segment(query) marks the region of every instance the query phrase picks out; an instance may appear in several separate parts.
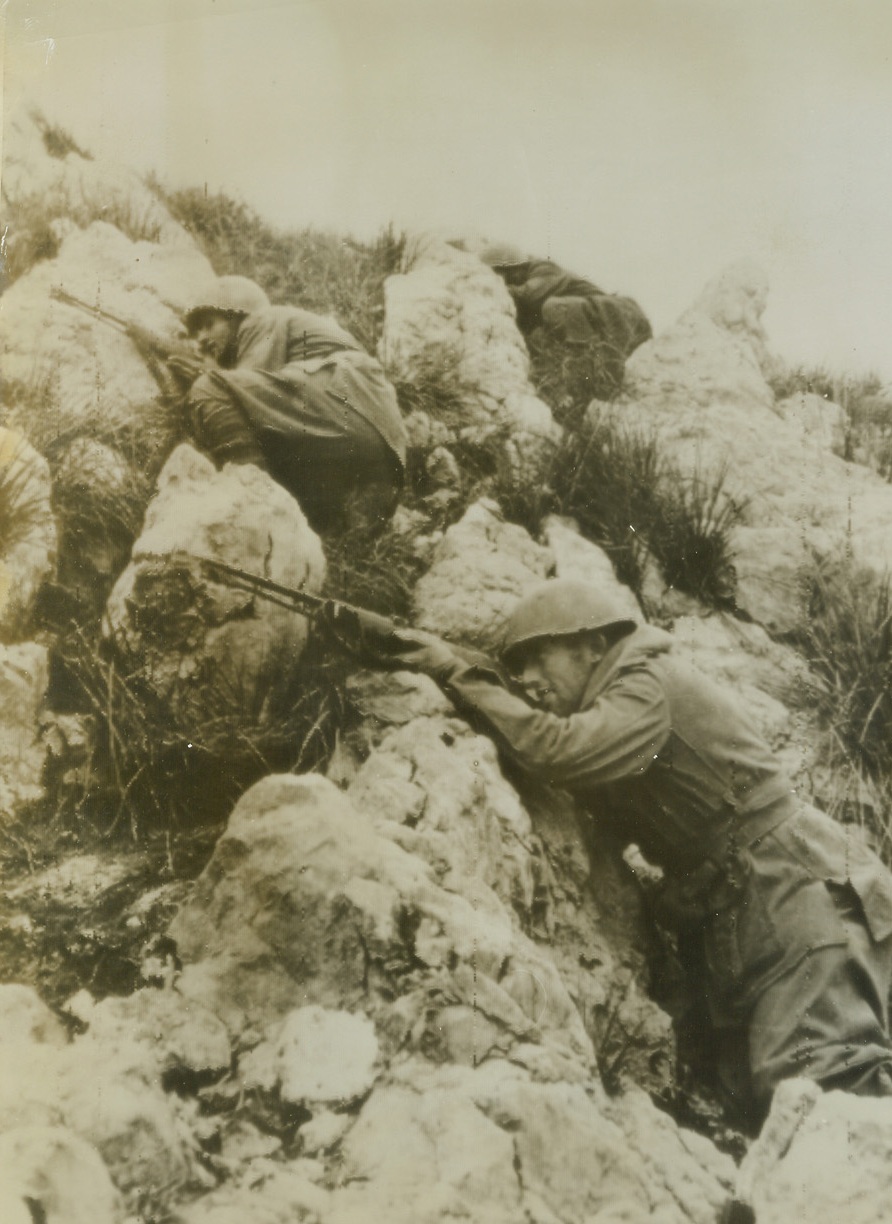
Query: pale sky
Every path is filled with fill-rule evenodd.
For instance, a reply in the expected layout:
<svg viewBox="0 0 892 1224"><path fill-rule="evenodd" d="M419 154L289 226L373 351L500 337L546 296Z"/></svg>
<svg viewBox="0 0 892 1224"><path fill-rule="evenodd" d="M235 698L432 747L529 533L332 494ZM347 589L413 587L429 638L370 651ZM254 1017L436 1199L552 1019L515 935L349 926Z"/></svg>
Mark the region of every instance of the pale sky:
<svg viewBox="0 0 892 1224"><path fill-rule="evenodd" d="M670 323L724 265L744 256L757 258L771 278L768 335L781 356L854 372L875 368L892 381L892 4L885 0L307 0L6 0L5 99L27 95L95 154L156 172L170 185L226 189L281 226L316 225L365 237L387 225L486 234L552 257L603 286L636 296L658 329Z"/></svg>

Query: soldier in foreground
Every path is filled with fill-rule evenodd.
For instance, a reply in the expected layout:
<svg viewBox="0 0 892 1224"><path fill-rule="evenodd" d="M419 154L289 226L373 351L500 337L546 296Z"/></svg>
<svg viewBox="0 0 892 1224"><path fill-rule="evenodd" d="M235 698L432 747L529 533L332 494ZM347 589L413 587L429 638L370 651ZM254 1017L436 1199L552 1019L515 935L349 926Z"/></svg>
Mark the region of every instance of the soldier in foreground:
<svg viewBox="0 0 892 1224"><path fill-rule="evenodd" d="M204 361L175 356L168 363L182 380L191 383L185 410L196 444L216 462L252 463L265 470L296 497L314 528L355 527L371 530L387 521L396 506L404 476L406 437L396 397L378 361L333 320L299 308L271 305L262 289L246 277L226 276L185 315L185 324Z"/></svg>
<svg viewBox="0 0 892 1224"><path fill-rule="evenodd" d="M484 664L470 663L442 639L417 630L366 630L366 644L389 663L425 672L523 768L542 781L571 791L625 844L633 843L664 872L665 908L695 929L702 944L706 1001L718 1040L721 1078L742 1109L764 1110L780 1080L804 1074L824 1086L869 1095L892 1095L892 1044L888 1031L888 999L892 968L892 876L859 837L795 796L790 781L731 695L673 656L671 636L650 626L638 627L593 586L566 580L550 580L520 600L506 626L503 659L527 697L518 695Z"/></svg>

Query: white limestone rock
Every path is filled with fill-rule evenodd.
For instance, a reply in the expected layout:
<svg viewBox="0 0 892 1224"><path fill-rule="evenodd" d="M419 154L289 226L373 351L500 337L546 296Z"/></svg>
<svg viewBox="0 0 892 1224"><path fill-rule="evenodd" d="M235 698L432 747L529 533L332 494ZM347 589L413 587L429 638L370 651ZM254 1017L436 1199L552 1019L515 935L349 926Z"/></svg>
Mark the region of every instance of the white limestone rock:
<svg viewBox="0 0 892 1224"><path fill-rule="evenodd" d="M892 1183L892 1099L867 1098L836 1091L825 1093L808 1080L791 1080L779 1085L761 1135L748 1152L739 1171L735 1199L751 1208L759 1224L788 1224L790 1220L807 1219L812 1224L882 1224L888 1217Z"/></svg>
<svg viewBox="0 0 892 1224"><path fill-rule="evenodd" d="M161 990L146 988L124 997L110 996L92 1005L87 1001L77 1010L78 1018L89 1026L85 1039L100 1046L114 1046L123 1042L135 1042L145 1047L159 1077L168 1072L183 1069L198 1074L221 1073L230 1067L232 1053L225 1026L212 1014L192 1001L188 1001L174 989Z"/></svg>
<svg viewBox="0 0 892 1224"><path fill-rule="evenodd" d="M306 619L276 605L212 579L195 558L211 557L294 588L318 593L324 580L325 564L321 544L294 498L254 465L226 465L221 471L189 445L183 444L172 454L159 477L158 490L147 511L143 532L134 546L132 560L113 588L106 610L106 632L121 656L140 667L144 676L181 716L199 720L243 717L245 708L257 708L287 687L308 637Z"/></svg>
<svg viewBox="0 0 892 1224"><path fill-rule="evenodd" d="M507 465L518 481L540 479L561 433L547 406L537 398L529 381L529 358L524 341L516 326L514 305L503 281L474 255L461 251L434 237L418 236L407 242L403 273L385 281L385 326L379 353L391 379L422 383L434 373L454 387L453 408L460 418L450 423L454 428L499 437Z"/></svg>
<svg viewBox="0 0 892 1224"><path fill-rule="evenodd" d="M310 1004L354 1011L359 1003L376 1022L415 1025L422 1017L425 990L446 991L446 1000L473 1006L503 1030L507 1041L540 1041L555 1058L573 1065L577 1077L592 1065L590 1040L546 950L535 947L487 883L471 879L459 893L438 883L434 870L388 835L393 825L378 828L326 779L310 776L270 776L243 795L189 903L181 909L169 929L185 965L178 989L213 1010L236 1032L252 1025L263 1033L295 1007ZM391 1002L406 993L406 1007Z"/></svg>
<svg viewBox="0 0 892 1224"><path fill-rule="evenodd" d="M55 258L41 262L4 291L0 347L10 419L40 451L60 435L95 432L105 435L128 429L141 431L172 432L177 425L170 408L161 403L158 383L130 338L120 330L50 296L55 287L151 331L162 343L173 344L184 337L180 315L195 299L195 295L215 279L209 263L192 243L171 246L143 241L133 242L114 226L98 220L84 230L74 229L64 241Z"/></svg>
<svg viewBox="0 0 892 1224"><path fill-rule="evenodd" d="M44 135L45 121L24 105L5 118L4 131L2 195L8 213L12 213L18 227L27 226L32 212L43 218L64 218L82 227L98 220L105 220L121 227L150 234L158 242L173 247L190 248L193 244L189 235L172 217L157 195L137 172L116 163L95 159L75 150L50 149Z"/></svg>
<svg viewBox="0 0 892 1224"><path fill-rule="evenodd" d="M675 324L629 357L623 415L628 424L656 430L660 447L685 472L710 480L725 472L724 493L745 507L743 522L732 532L738 606L772 633L788 632L802 623L802 576L811 564L813 552L847 548L855 561L882 573L892 566L892 486L868 468L843 460L826 442L826 433L809 426L814 404L776 406L764 371L769 367L760 317L767 296L764 278L755 269L738 267L719 277Z"/></svg>
<svg viewBox="0 0 892 1224"><path fill-rule="evenodd" d="M555 564L554 553L535 542L523 528L502 520L494 503L483 501L471 506L459 522L450 527L434 549L432 563L414 589L415 619L419 626L449 639L469 644L491 653L498 650L504 620L518 598L531 587L553 573Z"/></svg>
<svg viewBox="0 0 892 1224"><path fill-rule="evenodd" d="M574 520L556 515L550 515L542 523L542 540L555 556L555 575L559 578L567 578L590 583L613 599L620 615L640 623L644 620L637 599L629 587L618 580L609 557L603 548L582 536Z"/></svg>
<svg viewBox="0 0 892 1224"><path fill-rule="evenodd" d="M10 820L43 795L42 777L46 751L40 742L39 725L40 713L47 689L49 668L47 647L35 642L24 642L9 646L0 645L0 822Z"/></svg>
<svg viewBox="0 0 892 1224"><path fill-rule="evenodd" d="M121 1202L104 1163L94 1147L63 1127L17 1127L0 1134L0 1216L6 1224L32 1224L36 1217L25 1206L26 1198L40 1210L43 1224L120 1224L122 1217ZM18 1209L16 1199L23 1209L19 1215L13 1214ZM8 1196L10 1201L6 1206L3 1197Z"/></svg>
<svg viewBox="0 0 892 1224"><path fill-rule="evenodd" d="M312 1006L295 1009L286 1016L276 1033L240 1061L240 1070L245 1084L250 1087L256 1084L267 1089L278 1088L282 1100L295 1105L347 1105L368 1093L376 1077L379 1047L374 1025L363 1015Z"/></svg>
<svg viewBox="0 0 892 1224"><path fill-rule="evenodd" d="M23 1043L44 1043L54 1046L63 1046L67 1044L67 1034L61 1022L41 999L33 988L24 984L5 983L0 986L0 1045L7 1046Z"/></svg>
<svg viewBox="0 0 892 1224"><path fill-rule="evenodd" d="M783 419L795 426L799 433L800 443L804 454L816 457L823 451L829 450L841 457L844 453L850 416L843 407L834 402L814 393L800 392L777 402L776 410Z"/></svg>

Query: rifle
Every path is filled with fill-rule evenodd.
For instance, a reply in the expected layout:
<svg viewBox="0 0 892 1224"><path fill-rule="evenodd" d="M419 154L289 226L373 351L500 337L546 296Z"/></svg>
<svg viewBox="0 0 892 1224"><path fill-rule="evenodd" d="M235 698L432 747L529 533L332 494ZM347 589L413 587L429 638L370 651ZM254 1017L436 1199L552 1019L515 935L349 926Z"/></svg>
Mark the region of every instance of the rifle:
<svg viewBox="0 0 892 1224"><path fill-rule="evenodd" d="M214 581L221 581L234 589L246 591L290 611L299 613L314 621L324 609L327 627L334 632L341 643L352 650L361 650L367 633L375 635L379 648L404 625L400 621L339 600L312 594L304 590L287 587L272 580L209 557L192 556Z"/></svg>
<svg viewBox="0 0 892 1224"><path fill-rule="evenodd" d="M313 622L324 609L326 628L342 647L351 653L362 656L369 633L376 639L374 652L380 663L385 663L388 643L392 642L394 649L394 663L398 663L399 631L408 627L405 622L338 600L287 587L271 580L212 558L190 554L214 581L221 581L234 589L243 590L292 611L306 616ZM449 647L456 655L470 664L483 665L505 684L510 686L511 680L501 666L479 651L450 642Z"/></svg>
<svg viewBox="0 0 892 1224"><path fill-rule="evenodd" d="M171 356L180 355L195 357L196 351L193 345L185 341L172 344L166 343L148 329L119 317L97 306L92 305L56 286L51 289L51 296L64 304L80 310L91 317L112 327L128 337L137 349L158 384L164 399L176 406L182 402L185 389L165 364Z"/></svg>

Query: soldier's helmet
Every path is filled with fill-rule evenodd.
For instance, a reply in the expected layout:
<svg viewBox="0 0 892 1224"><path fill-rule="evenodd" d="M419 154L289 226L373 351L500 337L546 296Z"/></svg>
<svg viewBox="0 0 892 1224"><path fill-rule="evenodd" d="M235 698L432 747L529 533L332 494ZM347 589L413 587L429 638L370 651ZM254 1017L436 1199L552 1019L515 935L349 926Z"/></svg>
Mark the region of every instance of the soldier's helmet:
<svg viewBox="0 0 892 1224"><path fill-rule="evenodd" d="M507 620L502 639L502 658L509 668L518 663L524 648L539 640L574 635L582 632L613 629L622 635L633 631L638 625L619 604L615 597L586 582L570 579L550 579L534 588L520 599Z"/></svg>
<svg viewBox="0 0 892 1224"><path fill-rule="evenodd" d="M221 276L189 309L184 316L185 327L191 332L201 317L209 313L220 313L232 315L247 315L270 305L268 297L262 288L249 278L237 275Z"/></svg>
<svg viewBox="0 0 892 1224"><path fill-rule="evenodd" d="M507 244L493 244L485 247L479 253L479 257L482 262L495 269L521 266L530 262L532 258L520 248Z"/></svg>

